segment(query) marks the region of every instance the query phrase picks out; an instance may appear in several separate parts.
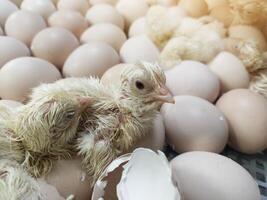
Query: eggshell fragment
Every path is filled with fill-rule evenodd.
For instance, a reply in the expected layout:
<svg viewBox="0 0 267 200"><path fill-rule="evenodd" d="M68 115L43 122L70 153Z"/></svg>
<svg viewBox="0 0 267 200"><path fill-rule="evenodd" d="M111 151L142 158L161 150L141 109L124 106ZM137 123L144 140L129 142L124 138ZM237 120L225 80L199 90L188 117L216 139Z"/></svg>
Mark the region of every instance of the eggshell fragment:
<svg viewBox="0 0 267 200"><path fill-rule="evenodd" d="M137 19L146 15L146 13L148 10L148 6L145 1L146 0L133 0L135 1L129 0L119 0L116 6L116 8L120 14L124 17L126 29L128 29L133 22Z"/></svg>
<svg viewBox="0 0 267 200"><path fill-rule="evenodd" d="M58 11L59 10L71 10L79 12L83 15L85 15L87 11L89 8L89 4L87 0L59 0L57 4Z"/></svg>
<svg viewBox="0 0 267 200"><path fill-rule="evenodd" d="M9 100L0 100L0 105L2 105L12 108L16 108L22 106L23 104L17 101Z"/></svg>
<svg viewBox="0 0 267 200"><path fill-rule="evenodd" d="M199 150L202 151L221 152L224 148L227 142L228 138L228 128L227 123L222 113L215 106L208 102L198 97L190 96L185 96L181 95L175 97L175 104L164 104L162 108L161 112L163 116L166 129L167 142L171 145L175 151L180 152L195 151Z"/></svg>
<svg viewBox="0 0 267 200"><path fill-rule="evenodd" d="M65 63L63 69L63 73L65 77L72 76L78 77L95 76L101 77L106 70L120 62L120 59L115 49L114 49L110 46L108 44L100 42L90 42L79 47L74 51L72 53L68 58Z"/></svg>
<svg viewBox="0 0 267 200"><path fill-rule="evenodd" d="M76 37L69 31L63 28L57 27L49 27L39 32L34 38L31 45L31 49L34 55L35 56L46 60L57 66L60 70L63 67L64 63L67 58L71 53L71 52L79 46L79 43Z"/></svg>
<svg viewBox="0 0 267 200"><path fill-rule="evenodd" d="M60 73L55 66L48 62L44 60L38 58L28 57L21 57L10 61L3 66L0 71L0 94L1 98L19 101L24 101L29 94L32 88L36 87L41 83L50 83L55 81L61 78Z"/></svg>
<svg viewBox="0 0 267 200"><path fill-rule="evenodd" d="M229 124L230 132L230 136L229 145L235 149L241 152L250 154L257 153L264 150L267 146L267 126L266 122L267 118L267 103L266 99L262 96L247 89L237 89L229 92L223 95L218 101L216 105L224 114Z"/></svg>
<svg viewBox="0 0 267 200"><path fill-rule="evenodd" d="M102 4L106 4L115 5L116 4L118 0L89 0L90 4L93 5Z"/></svg>
<svg viewBox="0 0 267 200"><path fill-rule="evenodd" d="M116 87L120 86L121 82L121 72L127 67L133 64L119 64L110 68L106 71L105 72L101 78L101 82L105 85L111 85L111 84L116 86Z"/></svg>
<svg viewBox="0 0 267 200"><path fill-rule="evenodd" d="M145 17L141 17L134 21L130 27L128 35L129 35L129 37L137 36L139 35L146 34L146 19Z"/></svg>
<svg viewBox="0 0 267 200"><path fill-rule="evenodd" d="M82 34L81 39L81 43L86 43L92 41L97 41L104 42L112 46L115 50L119 51L124 42L128 39L127 38L124 32L118 27L117 26L110 23L101 23L92 26L89 28Z"/></svg>
<svg viewBox="0 0 267 200"><path fill-rule="evenodd" d="M52 13L56 11L56 7L55 6L51 0L23 0L22 4L21 5L21 9L24 10L30 11L40 15L45 19L47 19Z"/></svg>
<svg viewBox="0 0 267 200"><path fill-rule="evenodd" d="M20 10L19 10L10 15L6 22L5 29L6 35L13 37L21 41L27 45L29 47L31 43L34 36L40 31L45 28L46 28L46 24L43 18L39 15L30 11Z"/></svg>
<svg viewBox="0 0 267 200"><path fill-rule="evenodd" d="M228 6L230 5L225 5L221 6L217 6L212 9L210 13L210 15L220 21L227 27L228 27L232 24L233 20L233 14L230 7Z"/></svg>
<svg viewBox="0 0 267 200"><path fill-rule="evenodd" d="M90 24L105 23L111 23L118 26L119 27L123 30L124 28L124 19L122 15L112 6L107 4L97 4L89 9L86 14L86 18Z"/></svg>
<svg viewBox="0 0 267 200"><path fill-rule="evenodd" d="M179 6L185 10L188 15L194 17L199 17L208 14L208 6L205 1L206 0L180 0L179 2Z"/></svg>
<svg viewBox="0 0 267 200"><path fill-rule="evenodd" d="M135 63L139 61L141 61L156 62L159 58L159 51L157 48L153 43L148 37L144 35L139 35L141 36L136 36L129 39L124 43L120 50L120 55L123 62L128 63Z"/></svg>
<svg viewBox="0 0 267 200"><path fill-rule="evenodd" d="M26 45L18 40L12 37L4 36L0 36L0 68L9 61L19 57L30 56L30 51Z"/></svg>
<svg viewBox="0 0 267 200"><path fill-rule="evenodd" d="M211 72L207 66L201 63L193 61L183 61L182 63L176 66L170 70L166 71L166 84L168 88L169 88L173 95L190 95L197 96L212 102L216 99L219 93L220 89L220 84L219 80L217 76Z"/></svg>
<svg viewBox="0 0 267 200"><path fill-rule="evenodd" d="M88 24L87 22L82 15L78 12L70 10L60 10L55 12L49 17L48 22L49 26L57 26L62 27L70 31L78 38L80 38L80 36L88 26Z"/></svg>
<svg viewBox="0 0 267 200"><path fill-rule="evenodd" d="M233 89L240 88L248 88L249 84L249 75L241 61L235 56L232 54L228 52L221 52L221 53L217 55L214 59L209 65L210 69L214 73L219 77L221 86L221 90L223 93Z"/></svg>
<svg viewBox="0 0 267 200"><path fill-rule="evenodd" d="M184 199L197 200L253 200L260 200L261 198L259 190L256 182L246 170L234 161L226 157L214 153L206 152L189 152L176 157L176 158L171 161L172 175L175 184L178 185L180 191Z"/></svg>
<svg viewBox="0 0 267 200"><path fill-rule="evenodd" d="M18 10L18 8L15 4L8 0L0 0L0 24L3 28L5 25L6 20L9 16L9 15Z"/></svg>

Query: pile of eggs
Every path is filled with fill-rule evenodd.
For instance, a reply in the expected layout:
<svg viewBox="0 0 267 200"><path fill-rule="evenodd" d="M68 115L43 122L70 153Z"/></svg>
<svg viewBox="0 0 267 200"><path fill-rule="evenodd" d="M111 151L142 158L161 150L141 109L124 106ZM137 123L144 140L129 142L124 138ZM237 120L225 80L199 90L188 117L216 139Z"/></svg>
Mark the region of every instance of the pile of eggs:
<svg viewBox="0 0 267 200"><path fill-rule="evenodd" d="M42 83L50 83L66 77L84 77L95 76L101 78L102 83L106 85L114 84L119 86L120 73L128 65L124 63L135 63L141 60L160 63L166 74L166 85L175 97L175 104L164 104L150 133L137 143L135 147L145 147L155 151L164 149L167 144L180 155L170 161L173 181L183 200L260 200L260 193L255 181L239 164L218 154L228 145L240 153L254 154L264 151L267 147L267 101L263 94L267 94L266 79L262 79L260 89L255 90L250 87L256 77L267 77L266 69L267 41L267 24L260 25L248 18L246 22L238 24L232 14L230 0L0 0L0 104L7 106L16 107L25 103L32 89ZM49 199L63 199L73 194L77 200L90 199L91 193L78 157L71 160L58 161L52 173L39 182L44 194ZM237 53L235 47L237 41L252 39L256 44L262 64L253 59L250 63ZM108 200L117 199L116 190L111 194L103 194ZM259 0L246 0L241 2L250 3ZM260 69L255 72L254 61ZM117 183L111 181L114 190ZM143 180L136 178L135 184ZM157 184L150 180L150 184Z"/></svg>

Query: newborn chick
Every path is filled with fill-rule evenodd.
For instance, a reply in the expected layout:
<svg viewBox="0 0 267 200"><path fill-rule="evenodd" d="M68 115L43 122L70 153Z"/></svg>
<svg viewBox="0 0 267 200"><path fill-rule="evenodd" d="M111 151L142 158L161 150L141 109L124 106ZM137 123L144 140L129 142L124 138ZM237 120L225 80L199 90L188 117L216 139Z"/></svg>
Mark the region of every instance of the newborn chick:
<svg viewBox="0 0 267 200"><path fill-rule="evenodd" d="M163 70L157 65L145 62L135 65L129 64L121 74L121 86L117 88L103 86L98 79L92 78L74 78L64 79L52 84L45 84L42 88L38 88L34 91L32 96L38 98L44 95L53 94L53 92L64 88L74 95L79 95L82 97L90 97L91 103L87 110L83 112L81 121L79 126L80 136L77 141L77 149L79 153L83 158L83 164L90 178L92 186L108 164L119 155L129 149L135 143L137 139L146 134L151 127L156 114L162 103L174 101L165 85L165 76Z"/></svg>

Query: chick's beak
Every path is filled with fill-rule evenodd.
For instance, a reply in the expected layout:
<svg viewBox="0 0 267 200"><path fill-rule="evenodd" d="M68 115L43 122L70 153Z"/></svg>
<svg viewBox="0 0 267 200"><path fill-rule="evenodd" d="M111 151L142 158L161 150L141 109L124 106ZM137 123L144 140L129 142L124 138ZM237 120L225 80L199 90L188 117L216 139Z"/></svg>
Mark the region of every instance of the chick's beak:
<svg viewBox="0 0 267 200"><path fill-rule="evenodd" d="M168 88L164 85L162 85L159 90L159 95L158 95L154 98L157 98L155 99L164 103L170 103L174 104L175 102L175 101Z"/></svg>

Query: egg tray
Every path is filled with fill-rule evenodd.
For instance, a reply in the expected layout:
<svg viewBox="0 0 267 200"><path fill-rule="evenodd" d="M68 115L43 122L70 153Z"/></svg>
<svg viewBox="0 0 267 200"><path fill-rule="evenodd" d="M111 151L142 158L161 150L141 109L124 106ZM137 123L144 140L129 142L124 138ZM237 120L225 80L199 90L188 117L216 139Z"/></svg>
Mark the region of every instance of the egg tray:
<svg viewBox="0 0 267 200"><path fill-rule="evenodd" d="M236 151L228 147L223 151L222 155L223 155L235 161L245 168L252 176L256 181L258 184L262 198L262 200L267 200L267 151L258 154L252 155L243 154ZM166 155L168 158L170 160L177 156L177 152L176 154L170 147L167 147L165 151Z"/></svg>

